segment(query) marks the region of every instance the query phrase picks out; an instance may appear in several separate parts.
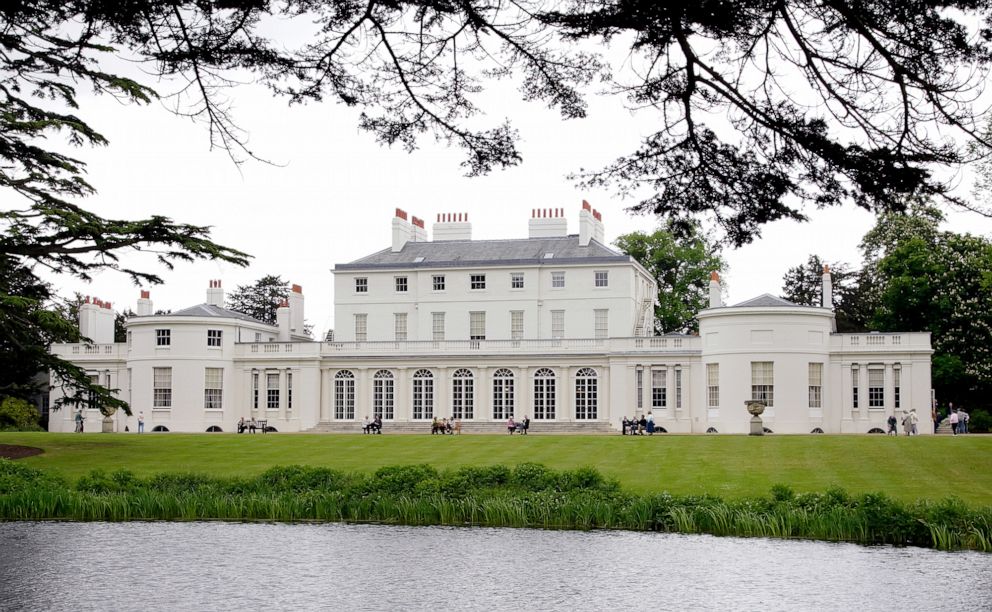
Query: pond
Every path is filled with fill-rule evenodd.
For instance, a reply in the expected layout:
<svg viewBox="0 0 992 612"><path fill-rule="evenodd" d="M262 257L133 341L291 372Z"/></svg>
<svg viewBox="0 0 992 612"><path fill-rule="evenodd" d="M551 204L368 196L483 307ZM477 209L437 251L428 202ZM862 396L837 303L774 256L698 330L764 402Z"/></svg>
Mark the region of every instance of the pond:
<svg viewBox="0 0 992 612"><path fill-rule="evenodd" d="M859 610L984 610L992 601L992 555L972 552L947 553L917 548L867 547L848 544L607 531L591 532L329 524L191 523L24 523L0 523L0 610L252 610L256 609L413 610Z"/></svg>

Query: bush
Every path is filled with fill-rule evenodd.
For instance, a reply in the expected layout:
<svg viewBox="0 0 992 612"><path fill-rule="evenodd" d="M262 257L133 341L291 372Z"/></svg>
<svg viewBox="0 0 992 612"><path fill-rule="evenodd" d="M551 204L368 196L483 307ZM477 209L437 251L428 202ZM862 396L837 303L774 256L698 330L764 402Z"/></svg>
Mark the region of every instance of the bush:
<svg viewBox="0 0 992 612"><path fill-rule="evenodd" d="M40 415L36 407L24 400L12 397L6 397L0 404L0 431L42 431L40 424Z"/></svg>
<svg viewBox="0 0 992 612"><path fill-rule="evenodd" d="M992 416L987 411L979 409L969 413L968 431L972 433L987 433L992 432Z"/></svg>
<svg viewBox="0 0 992 612"><path fill-rule="evenodd" d="M8 459L0 458L0 496L28 490L64 488L64 482L58 477L28 466Z"/></svg>
<svg viewBox="0 0 992 612"><path fill-rule="evenodd" d="M140 482L131 472L121 469L108 475L101 470L94 470L80 478L76 485L77 491L100 494L132 492L140 486Z"/></svg>
<svg viewBox="0 0 992 612"><path fill-rule="evenodd" d="M348 477L342 472L328 468L297 465L275 466L264 472L258 479L258 485L263 490L272 490L278 492L301 492L310 490L331 491L337 491L347 487Z"/></svg>

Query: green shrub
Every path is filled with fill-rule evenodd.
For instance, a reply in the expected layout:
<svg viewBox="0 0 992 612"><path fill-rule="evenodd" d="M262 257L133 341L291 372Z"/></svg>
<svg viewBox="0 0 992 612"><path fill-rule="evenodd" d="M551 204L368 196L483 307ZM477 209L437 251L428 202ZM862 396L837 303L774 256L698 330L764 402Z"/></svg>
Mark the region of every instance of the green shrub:
<svg viewBox="0 0 992 612"><path fill-rule="evenodd" d="M416 492L419 486L426 481L439 481L438 471L432 466L425 464L406 466L389 466L378 469L367 482L371 491L392 494L411 494Z"/></svg>
<svg viewBox="0 0 992 612"><path fill-rule="evenodd" d="M131 492L141 487L141 482L131 472L122 469L108 474L101 470L94 470L80 478L76 484L76 490L83 492L99 494Z"/></svg>
<svg viewBox="0 0 992 612"><path fill-rule="evenodd" d="M0 431L42 431L40 424L40 414L36 407L24 400L12 397L5 397L0 404Z"/></svg>
<svg viewBox="0 0 992 612"><path fill-rule="evenodd" d="M510 479L510 483L516 486L529 491L541 491L555 488L557 485L557 475L542 464L532 463L523 463L516 466L513 470Z"/></svg>
<svg viewBox="0 0 992 612"><path fill-rule="evenodd" d="M64 488L65 484L61 478L12 460L0 458L0 496L26 490L55 489Z"/></svg>
<svg viewBox="0 0 992 612"><path fill-rule="evenodd" d="M298 492L315 490L324 491L336 491L345 488L350 480L343 472L324 467L317 467L298 465L290 465L288 466L276 466L271 468L258 477L257 481L258 487L262 490L270 490L278 492Z"/></svg>
<svg viewBox="0 0 992 612"><path fill-rule="evenodd" d="M969 414L968 431L972 433L987 433L992 432L992 416L986 410L977 409Z"/></svg>

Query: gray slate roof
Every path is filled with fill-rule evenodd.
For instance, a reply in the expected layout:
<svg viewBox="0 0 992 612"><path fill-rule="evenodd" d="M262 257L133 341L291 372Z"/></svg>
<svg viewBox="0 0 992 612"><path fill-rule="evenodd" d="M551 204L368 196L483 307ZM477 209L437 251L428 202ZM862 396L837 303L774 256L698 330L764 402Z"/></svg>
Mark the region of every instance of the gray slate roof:
<svg viewBox="0 0 992 612"><path fill-rule="evenodd" d="M335 264L335 270L355 270L385 268L416 268L463 267L485 265L560 265L570 263L618 263L632 261L628 256L619 253L593 240L585 247L579 246L578 234L559 237L536 238L501 240L460 240L429 242L408 242L400 252L394 252L388 248L349 263ZM552 258L544 258L547 253L554 253Z"/></svg>
<svg viewBox="0 0 992 612"><path fill-rule="evenodd" d="M730 307L805 307L805 306L797 304L776 296L767 293L732 306Z"/></svg>
<svg viewBox="0 0 992 612"><path fill-rule="evenodd" d="M272 327L271 325L242 313L217 306L203 303L170 313L156 316L179 316L202 317L229 318L265 325Z"/></svg>

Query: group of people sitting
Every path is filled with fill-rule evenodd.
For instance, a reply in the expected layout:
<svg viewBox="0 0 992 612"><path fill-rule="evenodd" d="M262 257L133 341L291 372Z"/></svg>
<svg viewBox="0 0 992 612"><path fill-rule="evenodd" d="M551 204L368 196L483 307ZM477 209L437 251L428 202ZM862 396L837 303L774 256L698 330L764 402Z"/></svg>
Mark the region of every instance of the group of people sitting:
<svg viewBox="0 0 992 612"><path fill-rule="evenodd" d="M265 427L257 422L255 418L251 418L250 421L246 421L244 417L241 417L237 425L237 433L241 434L247 431L250 433L255 433L259 430L265 433Z"/></svg>
<svg viewBox="0 0 992 612"><path fill-rule="evenodd" d="M511 415L507 422L507 430L511 436L514 432L518 432L522 435L526 435L529 429L530 419L526 416L520 421L515 421Z"/></svg>
<svg viewBox="0 0 992 612"><path fill-rule="evenodd" d="M381 415L376 415L374 419L370 421L368 415L364 418L362 430L364 434L382 434L382 420Z"/></svg>
<svg viewBox="0 0 992 612"><path fill-rule="evenodd" d="M442 435L447 434L461 434L461 420L459 419L443 418L439 420L437 417L434 417L431 426L431 434L434 435L438 434Z"/></svg>
<svg viewBox="0 0 992 612"><path fill-rule="evenodd" d="M653 435L655 428L653 413L649 412L645 415L641 415L639 419L636 416L632 418L624 417L622 423L622 435L645 435L643 434Z"/></svg>

